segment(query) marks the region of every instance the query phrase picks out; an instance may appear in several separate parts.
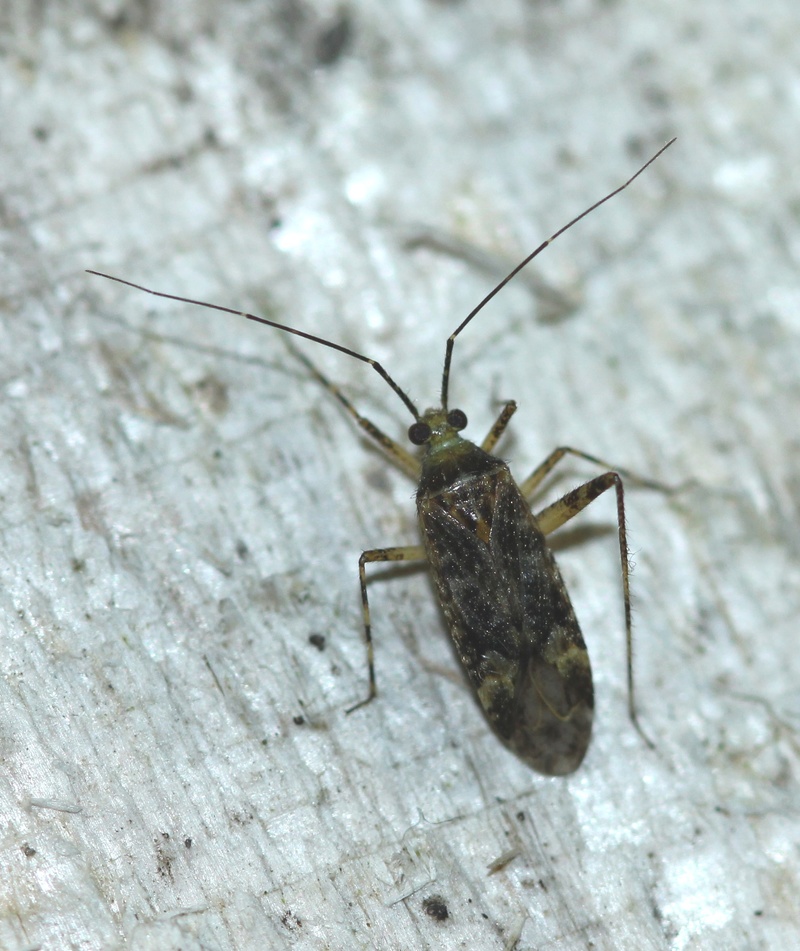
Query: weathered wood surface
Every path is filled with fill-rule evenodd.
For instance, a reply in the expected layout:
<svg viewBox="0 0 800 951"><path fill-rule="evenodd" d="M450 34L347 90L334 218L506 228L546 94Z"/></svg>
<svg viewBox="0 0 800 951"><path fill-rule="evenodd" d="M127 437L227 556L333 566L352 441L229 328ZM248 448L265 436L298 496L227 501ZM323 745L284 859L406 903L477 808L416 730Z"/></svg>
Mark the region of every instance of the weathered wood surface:
<svg viewBox="0 0 800 951"><path fill-rule="evenodd" d="M798 32L797 4L559 3L350 2L346 30L334 5L189 3L162 11L111 3L11 4L3 23L2 96L2 574L0 664L0 948L435 949L546 949L773 949L797 944L800 549L797 532L800 334L796 82L788 47ZM621 180L672 133L680 140L636 185L545 252L537 272L580 304L557 321L525 283L507 289L456 346L452 394L481 436L506 397L521 404L501 451L521 478L554 446L568 443L668 483L694 482L675 498L630 488L627 498L635 573L636 671L643 725L658 745L650 752L627 721L622 617L611 498L592 507L556 547L592 656L597 688L596 732L584 765L570 778L540 778L498 744L463 685L424 572L371 584L379 700L349 717L343 711L367 689L355 566L361 548L416 542L411 486L353 433L350 423L271 332L238 319L165 303L82 274L93 266L169 291L254 309L376 355L423 406L436 399L445 337L498 275L406 239L424 226L510 263ZM309 349L363 409L400 438L409 424L402 407L367 367ZM546 497L593 474L574 464ZM437 894L450 912L441 923L422 909ZM520 854L494 875L488 865L513 848Z"/></svg>

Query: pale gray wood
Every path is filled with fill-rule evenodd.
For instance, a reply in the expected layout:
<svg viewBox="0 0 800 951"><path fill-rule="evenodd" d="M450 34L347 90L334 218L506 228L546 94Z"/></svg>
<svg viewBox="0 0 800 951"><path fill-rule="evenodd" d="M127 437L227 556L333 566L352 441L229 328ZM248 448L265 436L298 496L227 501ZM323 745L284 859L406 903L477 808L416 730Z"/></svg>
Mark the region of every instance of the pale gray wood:
<svg viewBox="0 0 800 951"><path fill-rule="evenodd" d="M800 318L795 42L798 4L619 2L378 3L129 5L107 2L6 6L2 34L3 419L0 698L0 948L109 948L497 948L576 949L775 949L797 945L800 552L797 533ZM416 542L411 485L382 461L271 332L235 318L162 302L82 274L94 266L161 289L257 310L375 355L422 406L436 400L445 337L494 281L480 254L510 263L629 174L673 133L680 140L635 186L562 239L537 262L538 275L581 305L555 321L524 282L507 289L456 346L452 392L480 439L505 398L521 405L501 449L521 479L557 444L570 444L667 483L693 482L677 497L629 489L640 716L658 749L646 749L626 718L623 628L611 500L594 505L557 549L595 663L598 710L595 737L583 767L565 780L536 776L495 741L459 676L425 573L371 584L379 700L349 717L343 711L367 690L355 566L361 548ZM306 350L399 440L411 419L374 373L334 353ZM405 242L422 225L477 249L469 262ZM348 10L351 36L336 60L337 15ZM592 473L572 464L546 498ZM438 923L422 907L435 894L451 915ZM520 854L491 876L487 866L513 848Z"/></svg>

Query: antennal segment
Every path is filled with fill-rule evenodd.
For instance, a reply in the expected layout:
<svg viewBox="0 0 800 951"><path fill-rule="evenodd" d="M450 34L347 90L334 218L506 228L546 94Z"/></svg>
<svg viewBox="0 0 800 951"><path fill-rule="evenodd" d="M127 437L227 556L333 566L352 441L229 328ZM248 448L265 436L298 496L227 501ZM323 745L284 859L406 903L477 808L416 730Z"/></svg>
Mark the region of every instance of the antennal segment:
<svg viewBox="0 0 800 951"><path fill-rule="evenodd" d="M455 339L461 332L495 295L550 244L561 235L600 206L623 191L657 159L667 148L673 144L677 137L673 137L662 147L623 184L592 205L559 229L526 257L482 299L447 339L442 379L441 402L442 408L446 410L448 406L448 387L453 348Z"/></svg>
<svg viewBox="0 0 800 951"><path fill-rule="evenodd" d="M393 379L379 362L360 353L329 340L260 316L207 302L157 291L105 273L87 269L87 273L102 277L158 297L189 304L244 317L248 319L320 344L348 355L371 366L395 392L418 422L420 419L420 414L409 397Z"/></svg>

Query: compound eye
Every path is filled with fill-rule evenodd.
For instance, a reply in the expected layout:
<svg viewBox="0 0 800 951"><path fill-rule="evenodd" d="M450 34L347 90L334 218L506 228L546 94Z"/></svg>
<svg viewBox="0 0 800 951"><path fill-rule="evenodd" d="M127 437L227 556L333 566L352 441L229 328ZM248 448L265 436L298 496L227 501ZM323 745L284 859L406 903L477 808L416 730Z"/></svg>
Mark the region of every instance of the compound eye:
<svg viewBox="0 0 800 951"><path fill-rule="evenodd" d="M467 416L461 409L454 409L448 412L447 419L448 425L457 431L463 430L467 425Z"/></svg>
<svg viewBox="0 0 800 951"><path fill-rule="evenodd" d="M408 431L408 437L412 444L420 446L427 442L431 436L431 428L427 423L419 421L411 426Z"/></svg>

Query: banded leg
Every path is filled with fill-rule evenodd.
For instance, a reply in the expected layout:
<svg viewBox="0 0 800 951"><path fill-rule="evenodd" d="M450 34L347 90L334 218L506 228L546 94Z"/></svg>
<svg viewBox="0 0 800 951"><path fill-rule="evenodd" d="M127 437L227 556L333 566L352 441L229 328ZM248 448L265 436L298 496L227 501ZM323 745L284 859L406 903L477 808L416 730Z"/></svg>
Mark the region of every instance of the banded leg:
<svg viewBox="0 0 800 951"><path fill-rule="evenodd" d="M346 710L348 714L366 705L377 695L374 665L374 653L371 632L370 611L368 601L365 564L375 562L394 562L422 560L426 557L424 547L417 545L376 549L363 552L359 559L359 576L361 592L365 639L367 654L369 677L369 691L367 697Z"/></svg>
<svg viewBox="0 0 800 951"><path fill-rule="evenodd" d="M671 487L657 481L641 477L625 469L616 467L601 459L585 452L564 445L554 450L547 457L520 486L522 493L526 498L530 498L546 477L565 456L570 455L579 458L606 469L611 470L645 488L670 493L680 490L681 486Z"/></svg>
<svg viewBox="0 0 800 951"><path fill-rule="evenodd" d="M571 519L607 490L613 487L616 493L618 534L624 604L626 635L628 701L629 716L637 731L651 749L655 746L640 727L636 710L634 691L632 621L629 575L629 556L625 518L623 482L618 472L609 471L581 485L542 510L536 517L542 532L546 535L551 533ZM532 475L525 484L533 483L534 488L566 452L572 450L560 449L553 453ZM592 461L597 461L592 457L582 453L574 453Z"/></svg>
<svg viewBox="0 0 800 951"><path fill-rule="evenodd" d="M480 448L490 454L497 443L505 430L511 418L516 411L517 407L516 402L512 400L507 402L487 435L481 444Z"/></svg>
<svg viewBox="0 0 800 951"><path fill-rule="evenodd" d="M389 457L407 474L416 481L419 479L420 465L417 459L407 450L386 434L368 419L360 414L355 407L336 384L331 381L317 368L315 364L294 346L288 345L295 357L306 367L311 374L325 389L335 397L348 413L373 441L377 443Z"/></svg>

